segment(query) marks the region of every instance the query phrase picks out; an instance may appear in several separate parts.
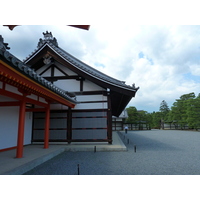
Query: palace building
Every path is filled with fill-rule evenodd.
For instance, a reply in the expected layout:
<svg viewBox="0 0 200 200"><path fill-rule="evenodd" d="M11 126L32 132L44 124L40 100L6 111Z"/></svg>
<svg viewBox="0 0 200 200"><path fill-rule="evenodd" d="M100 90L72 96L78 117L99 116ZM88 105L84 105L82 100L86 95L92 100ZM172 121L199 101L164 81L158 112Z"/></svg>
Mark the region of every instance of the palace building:
<svg viewBox="0 0 200 200"><path fill-rule="evenodd" d="M0 151L16 148L16 157L20 159L23 155L23 146L36 143L44 143L44 148L48 148L49 144L63 142L67 144L75 142L107 142L112 144L112 116L118 117L138 90L134 85L130 86L125 84L125 82L113 78L101 72L82 62L59 47L57 40L50 32L45 32L39 41L36 50L27 58L23 62L10 53L8 45L0 35Z"/></svg>

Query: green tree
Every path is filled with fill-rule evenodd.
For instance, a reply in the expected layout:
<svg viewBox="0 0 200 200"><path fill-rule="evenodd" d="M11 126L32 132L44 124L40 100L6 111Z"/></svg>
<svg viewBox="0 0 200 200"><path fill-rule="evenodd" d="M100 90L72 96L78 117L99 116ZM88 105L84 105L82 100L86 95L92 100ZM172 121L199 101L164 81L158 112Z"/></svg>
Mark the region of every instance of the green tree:
<svg viewBox="0 0 200 200"><path fill-rule="evenodd" d="M151 114L151 119L152 117L151 126L154 128L160 128L161 116L162 118L161 113L162 112L154 112L152 113Z"/></svg>
<svg viewBox="0 0 200 200"><path fill-rule="evenodd" d="M180 97L180 99L177 99L176 102L174 102L172 107L171 108L170 118L173 122L175 125L177 129L180 124L181 129L185 127L188 123L189 115L189 113L191 117L192 115L192 102L194 102L195 96L195 94L193 93L188 93L190 94L185 94ZM190 121L191 123L191 118Z"/></svg>
<svg viewBox="0 0 200 200"><path fill-rule="evenodd" d="M198 129L200 126L200 98L199 94L198 97L194 99L195 98L188 100L187 105L187 112L186 110L187 116L187 121L189 128L191 128Z"/></svg>
<svg viewBox="0 0 200 200"><path fill-rule="evenodd" d="M170 110L168 106L166 101L164 100L163 100L160 105L160 109L158 110L160 110L161 118L160 120L161 124L161 128L164 129L164 125L165 121L167 118L167 116Z"/></svg>
<svg viewBox="0 0 200 200"><path fill-rule="evenodd" d="M138 114L137 109L133 106L130 107L125 110L127 110L128 118L126 119L126 123L136 123L138 119Z"/></svg>

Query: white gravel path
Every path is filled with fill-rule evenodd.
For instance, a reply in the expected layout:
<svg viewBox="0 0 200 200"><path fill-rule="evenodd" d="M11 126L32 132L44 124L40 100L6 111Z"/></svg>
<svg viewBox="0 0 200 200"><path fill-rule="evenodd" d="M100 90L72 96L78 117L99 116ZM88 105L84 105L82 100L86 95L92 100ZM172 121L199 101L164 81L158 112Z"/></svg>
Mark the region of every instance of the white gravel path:
<svg viewBox="0 0 200 200"><path fill-rule="evenodd" d="M200 175L200 132L190 131L160 130L152 130L150 131L129 131L128 134L121 132L120 136L128 148L128 152L65 152L26 173L26 174L63 175L74 175L78 174L78 163L79 165L79 171L80 175ZM126 142L129 138L129 144ZM136 153L135 150L135 145L136 147Z"/></svg>

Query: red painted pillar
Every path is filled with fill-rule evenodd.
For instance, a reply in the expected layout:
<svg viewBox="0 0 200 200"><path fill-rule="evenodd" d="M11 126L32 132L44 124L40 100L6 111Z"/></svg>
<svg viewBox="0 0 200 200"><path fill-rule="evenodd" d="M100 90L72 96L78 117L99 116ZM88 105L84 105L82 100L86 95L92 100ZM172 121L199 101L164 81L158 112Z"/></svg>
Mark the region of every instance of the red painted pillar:
<svg viewBox="0 0 200 200"><path fill-rule="evenodd" d="M20 102L19 117L18 130L18 134L17 147L16 158L21 158L23 157L23 153L24 137L24 133L25 119L25 115L26 103L25 98Z"/></svg>
<svg viewBox="0 0 200 200"><path fill-rule="evenodd" d="M45 149L49 148L49 134L50 120L50 105L49 103L47 109L46 107L45 122L45 132L44 143L44 147Z"/></svg>

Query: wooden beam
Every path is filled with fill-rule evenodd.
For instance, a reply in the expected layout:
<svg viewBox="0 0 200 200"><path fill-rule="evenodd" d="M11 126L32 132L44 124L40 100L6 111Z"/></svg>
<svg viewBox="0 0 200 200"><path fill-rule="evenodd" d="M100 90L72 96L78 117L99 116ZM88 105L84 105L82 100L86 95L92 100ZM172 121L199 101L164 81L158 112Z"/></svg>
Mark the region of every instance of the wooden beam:
<svg viewBox="0 0 200 200"><path fill-rule="evenodd" d="M1 89L0 90L0 95L6 96L17 100L22 101L24 98L23 96L18 94L16 94L12 92ZM43 107L47 107L48 104L43 102L38 101L27 97L25 97L26 98L26 102L29 103Z"/></svg>
<svg viewBox="0 0 200 200"><path fill-rule="evenodd" d="M50 107L49 103L47 109L46 107L45 120L45 130L44 145L44 149L50 148L49 147L49 136L50 122Z"/></svg>
<svg viewBox="0 0 200 200"><path fill-rule="evenodd" d="M72 137L72 111L70 107L68 108L67 119L67 140L70 141L71 141ZM70 143L69 141L68 143Z"/></svg>
<svg viewBox="0 0 200 200"><path fill-rule="evenodd" d="M0 102L0 107L13 106L20 106L20 101L13 101L9 102Z"/></svg>
<svg viewBox="0 0 200 200"><path fill-rule="evenodd" d="M28 108L27 107L26 112L45 112L46 111L45 108Z"/></svg>
<svg viewBox="0 0 200 200"><path fill-rule="evenodd" d="M107 126L107 133L108 141L111 145L112 143L112 112L111 107L112 109L111 104L110 92L108 92L108 97L107 95L108 100L108 104L107 119L107 124L108 128Z"/></svg>
<svg viewBox="0 0 200 200"><path fill-rule="evenodd" d="M4 76L8 77L4 82L7 80L9 82L10 80L13 84L17 81L18 85L19 83L21 88L22 86L22 89L26 90L32 93L42 97L62 104L73 108L75 107L75 103L73 103L69 100L67 100L63 97L42 85L41 85L30 78L22 74L18 71L13 68L1 60L0 61L0 72L2 76ZM20 98L19 100L21 100ZM19 89L19 86L18 87Z"/></svg>

